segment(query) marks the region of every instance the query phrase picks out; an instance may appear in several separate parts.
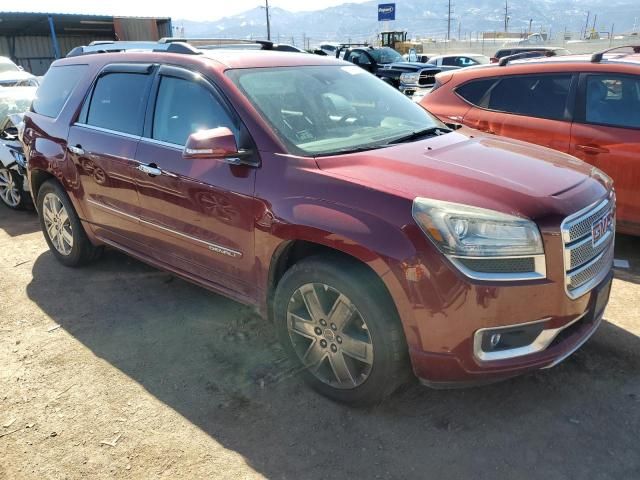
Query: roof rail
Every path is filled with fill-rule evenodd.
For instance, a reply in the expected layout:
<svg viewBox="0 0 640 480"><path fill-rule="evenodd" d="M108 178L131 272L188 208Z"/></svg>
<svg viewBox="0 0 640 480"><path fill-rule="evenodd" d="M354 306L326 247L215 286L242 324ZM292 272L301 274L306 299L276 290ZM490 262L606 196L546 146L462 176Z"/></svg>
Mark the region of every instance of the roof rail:
<svg viewBox="0 0 640 480"><path fill-rule="evenodd" d="M614 47L595 53L591 57L591 63L597 63L601 62L605 54L611 53L615 53L619 50L630 49L630 52L618 52L621 53L632 54L636 53L640 53L640 45L625 45L621 46Z"/></svg>
<svg viewBox="0 0 640 480"><path fill-rule="evenodd" d="M151 41L95 41L86 46L79 46L72 49L67 55L67 57L72 57L91 54L132 51L147 51L196 55L202 53L192 46L185 43L163 43Z"/></svg>
<svg viewBox="0 0 640 480"><path fill-rule="evenodd" d="M548 50L546 51L533 51L520 53L504 57L499 60L499 67L507 66L511 62L515 60L534 58L549 57L558 55L552 50Z"/></svg>
<svg viewBox="0 0 640 480"><path fill-rule="evenodd" d="M270 50L274 46L273 42L265 40L234 39L228 38L191 38L169 37L163 37L157 42L164 44L176 44L185 43L197 48L211 49L212 48L220 48L247 45L259 45L262 50Z"/></svg>

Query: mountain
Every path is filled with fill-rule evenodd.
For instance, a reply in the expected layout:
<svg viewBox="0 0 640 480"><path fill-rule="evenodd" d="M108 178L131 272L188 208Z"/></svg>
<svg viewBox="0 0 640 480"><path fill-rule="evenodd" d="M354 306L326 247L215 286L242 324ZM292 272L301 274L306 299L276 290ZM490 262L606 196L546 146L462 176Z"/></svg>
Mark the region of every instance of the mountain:
<svg viewBox="0 0 640 480"><path fill-rule="evenodd" d="M640 25L640 1L634 0L509 0L509 32L527 32L532 19L532 30L559 34L565 30L577 36L585 26L589 11L589 30L597 14L596 31L610 31L613 23L615 33L629 32ZM272 40L301 45L304 39L310 39L310 45L326 40L345 41L358 41L373 40L380 28L377 18L377 0L358 4L351 3L309 12L292 12L274 7L270 8ZM396 21L388 24L391 29L407 30L411 37L444 39L447 29L447 0L397 0ZM474 38L482 31L504 31L505 0L454 0L451 27L451 38L457 38L460 27L461 38ZM264 9L259 7L240 14L215 21L201 22L182 20L173 20L174 26L183 26L186 37L266 38L266 21Z"/></svg>

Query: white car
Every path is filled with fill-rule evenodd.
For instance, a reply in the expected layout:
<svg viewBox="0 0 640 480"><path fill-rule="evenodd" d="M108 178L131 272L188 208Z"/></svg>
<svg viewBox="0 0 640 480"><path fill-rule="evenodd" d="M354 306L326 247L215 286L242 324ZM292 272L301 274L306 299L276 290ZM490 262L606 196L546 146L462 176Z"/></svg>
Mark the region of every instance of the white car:
<svg viewBox="0 0 640 480"><path fill-rule="evenodd" d="M37 77L25 71L14 63L7 57L0 57L0 87L37 87L39 83Z"/></svg>
<svg viewBox="0 0 640 480"><path fill-rule="evenodd" d="M476 65L489 64L491 60L486 56L481 54L469 53L463 53L461 54L449 54L430 57L427 63L438 66L453 66L462 68Z"/></svg>
<svg viewBox="0 0 640 480"><path fill-rule="evenodd" d="M19 209L29 206L31 201L26 177L25 160L20 135L23 124L22 119L25 112L29 110L32 101L36 93L36 87L14 87L12 88L0 88L0 201L10 208Z"/></svg>

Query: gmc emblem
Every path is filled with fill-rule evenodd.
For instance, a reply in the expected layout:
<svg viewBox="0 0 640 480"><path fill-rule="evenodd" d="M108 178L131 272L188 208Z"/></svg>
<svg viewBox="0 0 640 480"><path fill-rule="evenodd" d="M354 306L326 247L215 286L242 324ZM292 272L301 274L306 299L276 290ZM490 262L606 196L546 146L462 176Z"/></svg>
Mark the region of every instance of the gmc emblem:
<svg viewBox="0 0 640 480"><path fill-rule="evenodd" d="M595 246L606 233L612 228L613 222L613 214L611 210L603 216L592 224L592 244Z"/></svg>

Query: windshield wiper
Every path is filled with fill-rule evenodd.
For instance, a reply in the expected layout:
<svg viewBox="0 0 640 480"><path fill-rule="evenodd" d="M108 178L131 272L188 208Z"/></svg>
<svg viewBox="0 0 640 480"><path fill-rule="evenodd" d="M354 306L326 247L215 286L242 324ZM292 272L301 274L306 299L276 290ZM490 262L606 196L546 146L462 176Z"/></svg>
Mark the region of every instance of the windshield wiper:
<svg viewBox="0 0 640 480"><path fill-rule="evenodd" d="M411 141L416 140L423 137L436 135L436 136L448 133L452 131L452 130L446 127L432 127L424 129L415 131L409 134L392 140L388 142L388 145L407 142Z"/></svg>
<svg viewBox="0 0 640 480"><path fill-rule="evenodd" d="M360 146L335 150L333 151L320 153L316 155L317 157L337 155L344 154L355 153L367 151L384 148L391 146L391 143L381 144L377 144Z"/></svg>

